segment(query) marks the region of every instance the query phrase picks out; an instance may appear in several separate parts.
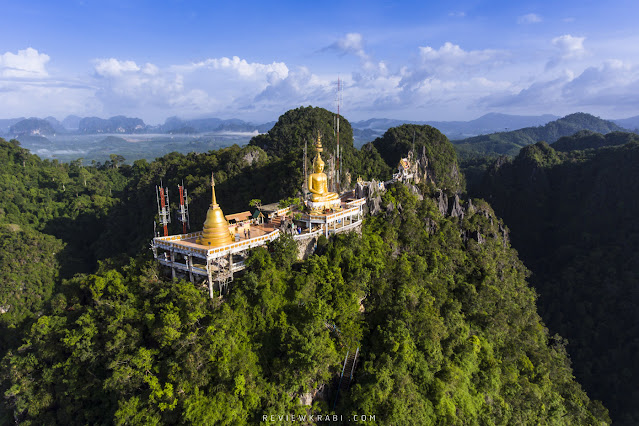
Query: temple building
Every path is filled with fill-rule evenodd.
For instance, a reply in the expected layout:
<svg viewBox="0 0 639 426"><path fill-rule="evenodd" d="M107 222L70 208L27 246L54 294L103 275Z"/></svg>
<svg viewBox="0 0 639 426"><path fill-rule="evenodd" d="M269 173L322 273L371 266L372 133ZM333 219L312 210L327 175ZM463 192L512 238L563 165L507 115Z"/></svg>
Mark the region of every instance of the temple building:
<svg viewBox="0 0 639 426"><path fill-rule="evenodd" d="M225 216L216 198L215 181L211 175L211 200L201 232L168 235L165 225L165 235L153 238L151 245L155 260L170 268L173 279L179 275L188 275L190 282L207 284L211 299L216 287L221 297L236 273L244 269L249 250L266 244L278 238L282 232L290 233L297 242L301 258L311 253L317 237L351 230L361 225L364 217L363 207L365 203L365 198L355 198L353 192L339 194L328 190L328 178L324 171L324 162L321 157L323 150L319 133L315 145L317 153L313 162L313 173L308 176L306 183L309 193L302 210L292 206L282 208L276 204L262 206L257 213L244 212ZM162 204L159 211L168 217L168 205ZM166 197L168 203L168 191Z"/></svg>
<svg viewBox="0 0 639 426"><path fill-rule="evenodd" d="M202 231L184 234L156 237L151 241L151 248L155 258L160 264L170 267L173 278L177 278L177 273L187 274L191 282L205 282L208 287L211 299L216 285L221 297L235 273L244 269L248 250L268 243L279 237L280 231L271 224L264 224L259 220L247 218L239 223L230 224L216 200L215 183L212 176L212 200L208 210Z"/></svg>

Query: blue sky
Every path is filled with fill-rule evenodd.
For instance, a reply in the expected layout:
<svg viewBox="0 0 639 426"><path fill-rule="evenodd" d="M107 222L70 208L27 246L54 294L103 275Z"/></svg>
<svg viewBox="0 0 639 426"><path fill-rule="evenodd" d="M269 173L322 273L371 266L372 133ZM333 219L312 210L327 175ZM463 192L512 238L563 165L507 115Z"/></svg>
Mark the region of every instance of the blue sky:
<svg viewBox="0 0 639 426"><path fill-rule="evenodd" d="M342 112L350 120L384 117L417 120L468 120L490 112L532 115L549 113L559 115L583 110L609 119L639 115L639 31L636 24L639 6L632 1L525 1L377 2L327 1L322 3L297 1L216 2L178 1L82 1L0 1L3 18L0 27L0 118L53 115L60 120L69 114L106 117L118 114L141 117L149 124L161 123L168 116L240 118L257 122L274 120L285 111L305 104L335 109L337 76L344 81Z"/></svg>

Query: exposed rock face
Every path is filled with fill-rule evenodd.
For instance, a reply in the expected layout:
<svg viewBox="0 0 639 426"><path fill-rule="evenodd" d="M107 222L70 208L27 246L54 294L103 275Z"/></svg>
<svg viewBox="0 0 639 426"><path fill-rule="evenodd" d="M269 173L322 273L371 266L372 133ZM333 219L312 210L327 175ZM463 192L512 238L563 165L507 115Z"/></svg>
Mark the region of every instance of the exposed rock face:
<svg viewBox="0 0 639 426"><path fill-rule="evenodd" d="M364 186L361 182L357 182L355 186L354 192L355 198L366 198L368 195L368 187Z"/></svg>
<svg viewBox="0 0 639 426"><path fill-rule="evenodd" d="M465 208L458 192L450 198L444 191L439 189L433 199L441 216L457 219L461 221L476 214L482 215L489 221L492 227L497 219L497 229L490 232L490 235L482 235L480 231L468 229L460 231L463 241L467 242L470 238L482 245L488 237L502 240L505 247L509 241L508 230L502 222L496 218L490 207L482 201L477 206L469 199ZM368 210L368 214L375 215L383 210L389 215L396 209L401 214L403 210L401 204L395 205L390 203L382 208L382 199L381 194L386 190L374 180L369 184L356 183L353 195L358 198L366 198L365 210ZM425 217L428 232L433 235L437 230L436 222L431 217ZM413 194L422 201L424 197L416 186L405 183ZM392 257L398 253L391 253Z"/></svg>
<svg viewBox="0 0 639 426"><path fill-rule="evenodd" d="M257 151L250 151L243 156L243 160L246 162L247 166L249 166L253 165L253 163L259 159L259 152Z"/></svg>
<svg viewBox="0 0 639 426"><path fill-rule="evenodd" d="M476 210L472 202L472 199L470 199L468 200L468 204L467 211L469 215L470 215L474 214Z"/></svg>
<svg viewBox="0 0 639 426"><path fill-rule="evenodd" d="M310 406L316 401L328 401L328 393L329 387L323 384L318 388L302 394L299 396L299 400L300 404L306 406Z"/></svg>
<svg viewBox="0 0 639 426"><path fill-rule="evenodd" d="M368 214L375 215L381 211L381 201L382 203L381 195L385 190L385 188L373 179L368 185L359 183L356 183L354 193L355 198L365 198L366 200L365 210L367 210Z"/></svg>
<svg viewBox="0 0 639 426"><path fill-rule="evenodd" d="M500 232L502 233L504 247L508 243L509 239L509 237L508 230L504 224L500 222L498 226Z"/></svg>
<svg viewBox="0 0 639 426"><path fill-rule="evenodd" d="M409 185L409 189L412 194L416 196L419 201L422 201L424 197L417 187L414 185Z"/></svg>
<svg viewBox="0 0 639 426"><path fill-rule="evenodd" d="M452 204L449 215L452 217L458 217L463 220L465 214L464 210L461 205L459 195L455 194L453 203Z"/></svg>
<svg viewBox="0 0 639 426"><path fill-rule="evenodd" d="M446 216L448 212L448 199L447 195L440 190L439 189L439 193L437 201L438 209L440 213L444 216Z"/></svg>
<svg viewBox="0 0 639 426"><path fill-rule="evenodd" d="M304 260L314 253L317 242L318 236L314 236L310 238L305 238L297 240L297 247L298 251L297 256L298 260Z"/></svg>
<svg viewBox="0 0 639 426"><path fill-rule="evenodd" d="M367 208L370 215L374 215L378 214L381 210L381 205L382 199L380 193L376 196L368 199L366 205Z"/></svg>
<svg viewBox="0 0 639 426"><path fill-rule="evenodd" d="M311 392L307 392L302 394L301 394L299 398L300 405L307 406L311 406L313 401L313 393Z"/></svg>

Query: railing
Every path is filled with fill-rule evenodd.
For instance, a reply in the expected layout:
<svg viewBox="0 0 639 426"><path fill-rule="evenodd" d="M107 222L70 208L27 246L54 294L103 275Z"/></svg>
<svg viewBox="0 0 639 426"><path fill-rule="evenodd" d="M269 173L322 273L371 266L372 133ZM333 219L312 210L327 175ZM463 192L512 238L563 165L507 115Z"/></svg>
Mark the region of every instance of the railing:
<svg viewBox="0 0 639 426"><path fill-rule="evenodd" d="M262 245L279 237L279 230L275 229L274 231L264 235L233 243L220 247L208 249L204 248L194 247L188 245L180 244L177 242L191 237L178 238L185 235L187 236L192 234L185 234L173 236L156 238L153 241L156 247L164 248L168 250L172 249L181 253L194 254L199 254L201 258L202 256L211 257L209 256L218 257L227 254Z"/></svg>
<svg viewBox="0 0 639 426"><path fill-rule="evenodd" d="M329 234L331 233L335 233L351 229L356 227L362 224L363 222L362 220L358 220L354 222L334 229L330 228L328 230Z"/></svg>
<svg viewBox="0 0 639 426"><path fill-rule="evenodd" d="M346 209L339 212L332 213L327 215L317 215L307 214L303 215L301 220L304 221L305 218L312 220L326 222L330 222L341 218L350 216L354 213L359 211L359 207L351 207L353 208Z"/></svg>
<svg viewBox="0 0 639 426"><path fill-rule="evenodd" d="M293 236L294 240L298 240L312 237L316 235L320 235L324 233L324 229L320 228L316 230L311 232L298 234L294 234Z"/></svg>

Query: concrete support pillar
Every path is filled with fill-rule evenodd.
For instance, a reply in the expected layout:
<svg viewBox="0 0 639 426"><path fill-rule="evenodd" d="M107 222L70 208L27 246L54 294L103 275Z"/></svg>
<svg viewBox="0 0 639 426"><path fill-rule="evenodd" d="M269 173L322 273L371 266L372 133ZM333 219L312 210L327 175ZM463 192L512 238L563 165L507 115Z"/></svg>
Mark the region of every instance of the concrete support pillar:
<svg viewBox="0 0 639 426"><path fill-rule="evenodd" d="M189 273L189 278L191 283L195 282L194 281L192 268L193 264L192 259L192 255L188 255L187 258L188 267Z"/></svg>
<svg viewBox="0 0 639 426"><path fill-rule="evenodd" d="M212 300L213 298L213 284L211 266L209 258L206 261L206 268L208 277L208 281L209 295Z"/></svg>
<svg viewBox="0 0 639 426"><path fill-rule="evenodd" d="M170 252L171 267L172 275L172 279L174 280L176 279L175 262L175 253L172 249Z"/></svg>

